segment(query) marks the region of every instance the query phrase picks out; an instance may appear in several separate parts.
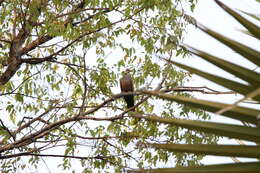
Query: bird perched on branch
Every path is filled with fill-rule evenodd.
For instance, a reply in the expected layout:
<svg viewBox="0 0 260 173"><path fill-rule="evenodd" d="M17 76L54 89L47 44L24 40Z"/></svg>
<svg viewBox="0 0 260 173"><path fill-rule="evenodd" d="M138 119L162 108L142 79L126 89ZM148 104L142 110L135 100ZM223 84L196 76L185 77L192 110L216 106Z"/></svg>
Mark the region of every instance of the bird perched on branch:
<svg viewBox="0 0 260 173"><path fill-rule="evenodd" d="M125 69L127 70L124 72L123 76L120 80L120 87L122 92L133 92L134 90L133 82L132 78L130 74L130 69ZM132 95L127 95L123 97L125 98L124 99L127 104L127 108L130 108L134 106L134 96Z"/></svg>

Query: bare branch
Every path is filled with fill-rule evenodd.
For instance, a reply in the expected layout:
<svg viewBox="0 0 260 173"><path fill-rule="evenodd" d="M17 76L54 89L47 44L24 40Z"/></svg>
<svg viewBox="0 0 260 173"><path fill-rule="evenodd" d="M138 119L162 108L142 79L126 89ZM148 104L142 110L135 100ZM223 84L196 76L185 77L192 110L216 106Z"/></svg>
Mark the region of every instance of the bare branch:
<svg viewBox="0 0 260 173"><path fill-rule="evenodd" d="M85 159L83 160L91 159L95 159L104 160L113 158L115 156L99 156L89 157L75 156L63 155L47 154L35 154L31 152L22 152L24 153L20 153L8 155L4 155L0 156L0 159L6 159L15 157L24 156L32 156L49 157L59 157L66 158L81 159L79 160Z"/></svg>
<svg viewBox="0 0 260 173"><path fill-rule="evenodd" d="M0 42L4 42L10 44L11 44L11 41L9 40L4 39L0 39Z"/></svg>
<svg viewBox="0 0 260 173"><path fill-rule="evenodd" d="M231 105L224 108L214 113L218 114L222 114L230 110L234 109L237 105L245 100L254 98L255 96L259 95L260 91L260 88L256 88L258 89L254 90L246 95L246 96L237 101ZM260 119L260 115L259 113L259 117L256 117Z"/></svg>
<svg viewBox="0 0 260 173"><path fill-rule="evenodd" d="M176 87L174 88L169 88L161 90L164 92L168 92L172 91L177 92L200 92L204 94L217 94L215 95L222 94L236 94L236 92L232 91L219 91L211 89L207 87ZM208 90L210 91L207 91Z"/></svg>
<svg viewBox="0 0 260 173"><path fill-rule="evenodd" d="M78 138L90 140L101 140L108 139L112 139L116 138L114 139L125 138L137 138L140 136L136 135L129 135L115 136L108 136L94 137L88 137L77 135L76 137Z"/></svg>
<svg viewBox="0 0 260 173"><path fill-rule="evenodd" d="M76 115L70 118L65 119L57 121L57 122L50 123L48 122L46 126L38 131L35 132L18 140L11 144L0 147L0 152L1 152L15 148L21 147L27 145L48 134L53 130L59 128L60 126L70 122L73 122L81 120L85 120L106 121L113 121L121 119L125 117L124 115L128 112L137 107L148 99L151 96L147 93L149 92L140 91L136 91L134 92L120 93L115 95L93 108L85 112ZM129 109L126 110L120 114L112 117L101 117L85 116L92 114L107 104L126 95L146 95L148 94L150 96L147 96L138 103L133 107ZM15 134L19 132L23 129L29 126L36 121L40 120L42 116L48 113L51 109L48 110L41 115L22 126L14 132L12 133ZM173 91L173 89L169 90L170 89L166 90L161 90L161 92L166 92ZM175 88L176 92L182 90L183 92L183 88ZM189 89L189 91L195 91L198 89ZM158 86L154 91L159 91L159 90ZM159 86L161 86L161 82L160 84ZM187 88L185 88L186 92Z"/></svg>
<svg viewBox="0 0 260 173"><path fill-rule="evenodd" d="M2 3L6 0L0 0L0 5L1 7Z"/></svg>

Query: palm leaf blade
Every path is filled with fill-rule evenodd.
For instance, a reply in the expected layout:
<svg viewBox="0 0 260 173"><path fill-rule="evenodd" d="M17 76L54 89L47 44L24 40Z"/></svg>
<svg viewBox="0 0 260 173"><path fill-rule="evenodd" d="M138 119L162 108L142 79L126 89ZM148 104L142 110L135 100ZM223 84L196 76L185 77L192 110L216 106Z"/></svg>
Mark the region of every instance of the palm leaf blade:
<svg viewBox="0 0 260 173"><path fill-rule="evenodd" d="M190 52L198 56L199 56L205 60L206 60L224 70L230 73L251 84L251 85L260 86L260 74L248 69L244 68L241 66L234 64L222 59L218 58L203 51L187 46Z"/></svg>
<svg viewBox="0 0 260 173"><path fill-rule="evenodd" d="M198 99L183 97L185 96L175 96L168 94L163 93L154 91L142 91L146 94L147 94L159 97L165 99L175 101L182 104L186 104L193 107L202 109L213 113L218 111L231 105L225 104L221 103L208 101ZM222 115L231 118L241 121L248 122L248 123L257 124L257 116L259 115L260 111L255 109L238 106L236 106L236 107L230 110L223 113Z"/></svg>
<svg viewBox="0 0 260 173"><path fill-rule="evenodd" d="M148 169L132 170L127 172L130 173L259 173L260 171L260 166L259 162L249 162L247 163L241 163L221 164L214 165L200 166L182 167L172 168L168 168L152 169Z"/></svg>
<svg viewBox="0 0 260 173"><path fill-rule="evenodd" d="M133 117L138 118L142 118L149 121L162 123L169 124L174 126L178 126L192 130L196 130L201 131L207 133L214 133L214 134L228 137L232 138L236 138L250 141L259 142L260 142L260 130L259 128L255 128L243 126L226 124L221 123L205 122L193 120L189 120L170 118L163 118L156 116L147 116L133 115Z"/></svg>
<svg viewBox="0 0 260 173"><path fill-rule="evenodd" d="M221 2L217 0L214 1L223 9L232 16L246 28L249 29L247 30L253 34L253 35L259 39L260 39L260 27L259 27L245 18L243 17L239 14Z"/></svg>
<svg viewBox="0 0 260 173"><path fill-rule="evenodd" d="M164 144L148 143L147 145L155 148L167 150L173 152L184 152L198 154L214 155L219 156L241 157L255 158L259 158L260 156L260 147L258 146L248 146L242 145L244 146L238 145L220 145L200 144Z"/></svg>
<svg viewBox="0 0 260 173"><path fill-rule="evenodd" d="M175 62L168 60L171 63L177 66L190 72L198 75L216 83L232 90L242 94L245 95L246 95L252 91L258 88L256 87L250 86L237 82L221 77L211 74L207 73L202 71L188 66L177 62ZM256 96L255 99L259 101L260 101L260 96Z"/></svg>
<svg viewBox="0 0 260 173"><path fill-rule="evenodd" d="M249 47L238 42L228 38L206 27L201 24L198 24L198 28L210 35L235 51L250 61L258 66L260 66L260 52Z"/></svg>

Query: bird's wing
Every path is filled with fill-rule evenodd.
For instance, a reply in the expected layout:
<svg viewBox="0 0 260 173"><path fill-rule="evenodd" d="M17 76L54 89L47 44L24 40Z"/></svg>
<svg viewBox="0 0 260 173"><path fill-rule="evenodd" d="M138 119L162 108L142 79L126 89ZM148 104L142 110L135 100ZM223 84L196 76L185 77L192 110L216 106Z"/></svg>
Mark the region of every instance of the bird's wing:
<svg viewBox="0 0 260 173"><path fill-rule="evenodd" d="M134 91L133 81L130 75L127 75L127 81L128 85L127 83L128 87L128 91Z"/></svg>
<svg viewBox="0 0 260 173"><path fill-rule="evenodd" d="M120 88L123 93L124 89L124 84L123 86L124 81L123 83L123 78L121 78L120 81Z"/></svg>
<svg viewBox="0 0 260 173"><path fill-rule="evenodd" d="M125 75L124 77L120 79L120 87L122 92L124 92L133 91L134 87L133 89L133 83L132 79L130 75Z"/></svg>

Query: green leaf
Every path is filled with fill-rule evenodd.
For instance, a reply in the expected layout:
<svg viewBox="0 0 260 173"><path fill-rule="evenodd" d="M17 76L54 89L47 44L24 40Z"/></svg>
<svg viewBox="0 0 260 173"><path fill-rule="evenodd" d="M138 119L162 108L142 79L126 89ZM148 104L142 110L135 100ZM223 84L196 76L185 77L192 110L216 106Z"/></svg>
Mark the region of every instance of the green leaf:
<svg viewBox="0 0 260 173"><path fill-rule="evenodd" d="M23 96L19 94L16 94L15 97L16 100L23 103L24 99L23 101Z"/></svg>
<svg viewBox="0 0 260 173"><path fill-rule="evenodd" d="M0 134L1 138L4 136L8 136L9 137L10 136L7 130L5 130L3 126L0 126Z"/></svg>

